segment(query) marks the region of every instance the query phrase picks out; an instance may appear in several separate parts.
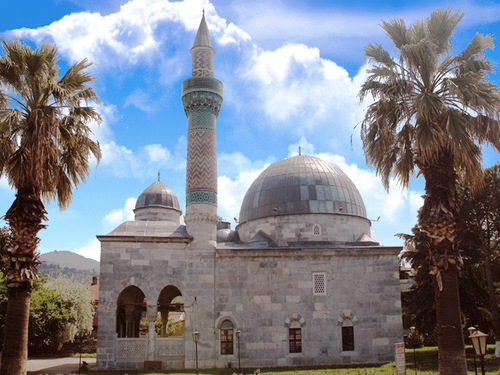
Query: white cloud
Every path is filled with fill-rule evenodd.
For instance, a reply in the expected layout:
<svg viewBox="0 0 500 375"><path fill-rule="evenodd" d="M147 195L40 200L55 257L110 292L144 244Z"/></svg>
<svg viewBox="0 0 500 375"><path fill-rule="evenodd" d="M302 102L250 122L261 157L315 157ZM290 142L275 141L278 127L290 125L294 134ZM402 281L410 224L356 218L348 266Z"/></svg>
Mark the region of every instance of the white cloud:
<svg viewBox="0 0 500 375"><path fill-rule="evenodd" d="M239 45L240 41L250 40L249 35L231 23L227 24L226 20L218 16L213 5L206 0L187 0L175 2L171 2L164 0L131 0L120 7L118 12L103 16L98 13L81 12L69 14L47 26L34 29L22 28L9 32L20 38L31 39L38 43L44 40L53 40L58 46L59 52L73 61L87 58L94 63L98 69L105 67L110 68L126 64L150 63L153 57L158 57L157 53L162 53L167 41L171 44L176 43L183 43L187 40L169 39L178 34L172 31L179 27L185 30L196 31L199 25L201 14L200 9L205 9L207 22L212 33L221 45L232 44Z"/></svg>
<svg viewBox="0 0 500 375"><path fill-rule="evenodd" d="M101 243L98 239L94 238L81 248L74 251L74 252L87 258L90 258L95 260L100 261L100 254L101 246L100 248Z"/></svg>
<svg viewBox="0 0 500 375"><path fill-rule="evenodd" d="M111 104L107 105L101 103L101 104L96 107L97 112L101 115L102 120L103 121L99 124L93 120L89 125L91 130L93 134L93 138L101 143L108 142L113 136L113 131L109 125L119 120L121 117L118 113L116 105Z"/></svg>
<svg viewBox="0 0 500 375"><path fill-rule="evenodd" d="M134 214L133 210L136 204L136 198L128 198L123 208L113 210L105 216L102 220L103 228L106 232L114 229L123 222L128 221L134 220Z"/></svg>
<svg viewBox="0 0 500 375"><path fill-rule="evenodd" d="M3 176L0 179L0 189L14 192L8 183L7 179Z"/></svg>
<svg viewBox="0 0 500 375"><path fill-rule="evenodd" d="M137 89L128 96L125 102L124 107L125 108L131 105L147 113L152 113L158 109L158 108L152 105L153 101L147 93L140 89Z"/></svg>
<svg viewBox="0 0 500 375"><path fill-rule="evenodd" d="M150 145L144 146L145 151L146 151L150 158L151 163L155 162L160 161L164 162L169 160L171 155L170 151L159 144L154 144Z"/></svg>
<svg viewBox="0 0 500 375"><path fill-rule="evenodd" d="M319 49L306 46L302 44L288 44L273 51L263 51L256 53L251 63L252 65L245 77L249 81L257 82L258 86L256 96L266 115L275 121L272 125L289 129L298 134L310 134L313 130L317 132L321 129L336 129L336 135L350 133L355 125L362 119L363 111L368 102L360 104L357 95L361 83L364 79L366 74L364 66L355 77L351 78L346 70L332 61L320 57Z"/></svg>
<svg viewBox="0 0 500 375"><path fill-rule="evenodd" d="M101 145L102 157L101 166L106 167L111 169L116 177L131 177L143 179L146 176L154 176L159 170L172 170L176 171L185 167L185 156L180 152L180 148L176 145L174 154L160 144L153 144L139 147L137 151L133 151L124 146L118 145L114 141ZM180 137L178 143L182 144L185 142L185 137Z"/></svg>

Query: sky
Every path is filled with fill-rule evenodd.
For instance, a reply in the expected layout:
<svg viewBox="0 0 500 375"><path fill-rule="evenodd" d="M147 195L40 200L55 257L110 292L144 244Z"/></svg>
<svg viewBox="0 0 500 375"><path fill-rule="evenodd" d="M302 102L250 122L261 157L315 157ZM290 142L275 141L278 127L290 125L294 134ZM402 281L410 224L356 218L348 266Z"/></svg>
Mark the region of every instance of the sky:
<svg viewBox="0 0 500 375"><path fill-rule="evenodd" d="M403 246L402 241L393 235L411 232L424 191L424 178L413 178L408 189L403 189L392 179L388 193L373 169L366 165L359 134L359 124L370 98L361 103L357 95L361 84L367 76L362 47L369 43L379 43L395 55L394 48L380 26L381 20L403 18L407 24L427 17L433 9L449 6L447 1L409 1L393 0L340 2L328 0L186 0L173 2L165 0L3 0L0 15L0 36L7 39L17 38L34 47L42 42L55 42L58 47L61 76L71 64L85 58L94 63L89 69L96 80L91 84L99 96L98 110L103 120L100 126L92 123L93 137L100 142L103 157L98 166L92 160L92 170L86 181L74 189L72 205L62 212L54 202L47 205L48 227L40 232L40 251L69 250L99 261L100 244L95 235L107 234L124 221L133 220L133 209L139 194L160 178L178 197L181 208L185 212L185 178L187 121L181 103L181 82L190 77L191 61L190 51L204 10L216 54L214 65L215 77L224 83L224 101L217 122L218 188L218 214L235 225L243 198L250 185L265 168L274 162L297 154L300 145L304 154L315 155L338 165L355 183L363 198L377 238L385 246ZM476 33L500 35L500 5L492 1L470 1L456 0L453 10L467 13L456 29L452 40L454 51L462 51ZM0 181L0 216L5 213L14 200L14 192L3 177ZM483 165L487 168L500 160L499 153L484 148ZM500 62L499 50L486 50L486 58L496 63ZM491 75L490 80L497 82L498 76Z"/></svg>

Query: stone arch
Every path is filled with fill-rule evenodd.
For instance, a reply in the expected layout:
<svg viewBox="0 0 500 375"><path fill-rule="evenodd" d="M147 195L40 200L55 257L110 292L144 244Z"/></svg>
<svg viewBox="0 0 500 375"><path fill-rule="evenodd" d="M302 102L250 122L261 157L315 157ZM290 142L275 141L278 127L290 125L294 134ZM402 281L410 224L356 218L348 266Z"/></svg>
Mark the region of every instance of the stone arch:
<svg viewBox="0 0 500 375"><path fill-rule="evenodd" d="M179 325L178 329L174 335L183 335L185 326L184 325L185 318L183 297L182 294L178 288L172 285L168 285L161 290L158 300L157 307L158 314L161 319L161 326L158 333L160 337L168 337L168 331L169 317L171 324Z"/></svg>
<svg viewBox="0 0 500 375"><path fill-rule="evenodd" d="M119 295L117 301L117 333L119 338L124 337L140 337L140 327L141 319L146 311L147 303L145 295L141 289L133 285L131 285L122 290L122 291Z"/></svg>
<svg viewBox="0 0 500 375"><path fill-rule="evenodd" d="M290 328L298 327L300 328L304 326L306 322L304 318L299 314L295 313L285 319L285 327Z"/></svg>

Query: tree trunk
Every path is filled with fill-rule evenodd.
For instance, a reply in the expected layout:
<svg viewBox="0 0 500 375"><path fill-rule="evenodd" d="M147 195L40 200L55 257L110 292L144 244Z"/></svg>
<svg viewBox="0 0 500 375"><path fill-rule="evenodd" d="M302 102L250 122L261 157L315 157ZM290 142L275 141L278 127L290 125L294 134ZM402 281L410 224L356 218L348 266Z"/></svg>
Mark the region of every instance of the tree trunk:
<svg viewBox="0 0 500 375"><path fill-rule="evenodd" d="M436 158L428 164L420 164L419 167L426 180L424 204L419 213L418 219L421 232L429 238L428 253L431 268L430 272L434 277L438 343L439 375L467 375L467 368L465 350L461 321L460 302L458 284L458 272L462 259L456 246L458 211L458 204L456 194L456 187L457 177L454 167L452 149L444 148L436 153Z"/></svg>
<svg viewBox="0 0 500 375"><path fill-rule="evenodd" d="M36 251L39 240L37 236L39 230L45 227L41 222L46 219L46 212L39 195L31 189L19 189L14 202L7 212L4 218L8 221L12 235L12 247L9 251L9 260L6 278L8 294L7 311L0 375L26 375L26 370L28 347L28 339L30 298L33 285L33 279L38 276L36 267L39 263Z"/></svg>
<svg viewBox="0 0 500 375"><path fill-rule="evenodd" d="M460 306L458 283L458 270L454 267L450 266L447 270L441 271L442 287L441 292L436 279L434 280L437 322L439 375L458 375L467 374L466 357L464 347L464 339L461 325Z"/></svg>
<svg viewBox="0 0 500 375"><path fill-rule="evenodd" d="M8 293L7 311L6 318L5 335L1 363L0 375L25 375L27 370L26 366L28 354L28 332L31 289L28 282L28 288L21 288L25 290L15 290L19 288L9 288Z"/></svg>

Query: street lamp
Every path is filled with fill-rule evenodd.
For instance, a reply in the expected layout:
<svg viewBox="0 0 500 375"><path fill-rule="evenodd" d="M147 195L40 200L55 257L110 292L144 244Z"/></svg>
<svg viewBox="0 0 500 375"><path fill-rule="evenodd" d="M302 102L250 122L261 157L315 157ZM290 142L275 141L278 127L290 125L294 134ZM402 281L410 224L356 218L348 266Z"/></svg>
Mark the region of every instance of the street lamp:
<svg viewBox="0 0 500 375"><path fill-rule="evenodd" d="M475 375L477 375L477 368L476 357L475 350L473 351L474 367L475 371ZM473 326L470 326L468 329L470 337L471 335L477 331L477 328Z"/></svg>
<svg viewBox="0 0 500 375"><path fill-rule="evenodd" d="M192 334L193 340L195 344L195 356L196 370L196 374L198 375L198 350L197 348L200 335L200 332L199 332L195 330Z"/></svg>
<svg viewBox="0 0 500 375"><path fill-rule="evenodd" d="M238 344L238 375L242 374L241 373L241 364L240 359L241 361L240 350L240 340L241 332L238 328L235 333L237 338Z"/></svg>
<svg viewBox="0 0 500 375"><path fill-rule="evenodd" d="M481 365L482 375L485 375L484 362L484 356L486 352L487 347L486 342L488 335L478 330L469 336L472 341L473 345L476 355L480 356L481 360Z"/></svg>
<svg viewBox="0 0 500 375"><path fill-rule="evenodd" d="M417 371L416 356L416 344L417 342L415 337L416 331L416 327L411 325L410 330L413 341L413 347L414 365L415 375L417 375Z"/></svg>

